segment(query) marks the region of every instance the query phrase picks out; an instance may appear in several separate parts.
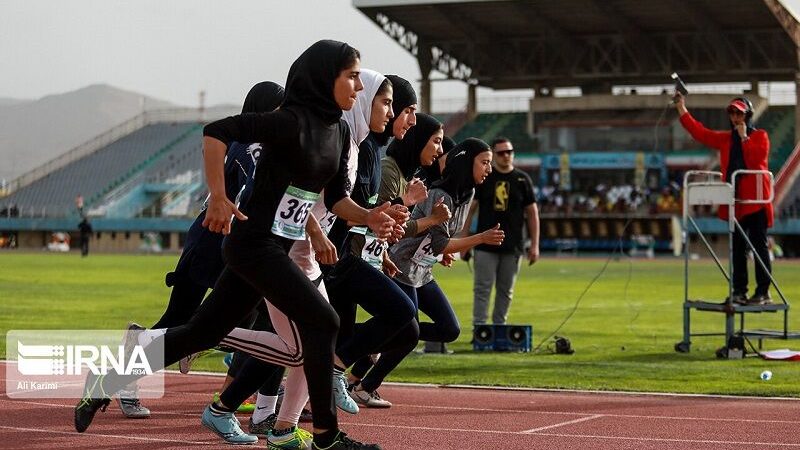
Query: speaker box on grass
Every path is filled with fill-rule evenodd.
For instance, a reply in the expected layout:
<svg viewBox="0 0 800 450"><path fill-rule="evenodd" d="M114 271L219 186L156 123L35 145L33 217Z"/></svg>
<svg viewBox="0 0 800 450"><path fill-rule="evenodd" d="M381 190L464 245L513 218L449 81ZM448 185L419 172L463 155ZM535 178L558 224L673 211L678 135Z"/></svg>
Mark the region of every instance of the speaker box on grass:
<svg viewBox="0 0 800 450"><path fill-rule="evenodd" d="M504 325L482 324L480 325L475 325L473 329L473 350L478 351L506 351L527 352L531 351L532 325L518 325L508 324Z"/></svg>

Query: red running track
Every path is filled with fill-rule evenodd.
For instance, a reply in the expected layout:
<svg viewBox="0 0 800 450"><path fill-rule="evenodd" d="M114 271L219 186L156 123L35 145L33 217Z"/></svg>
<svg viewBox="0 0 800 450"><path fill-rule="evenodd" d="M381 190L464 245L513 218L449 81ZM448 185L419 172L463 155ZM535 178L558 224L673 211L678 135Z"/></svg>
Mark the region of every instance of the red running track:
<svg viewBox="0 0 800 450"><path fill-rule="evenodd" d="M380 393L395 404L388 410L364 409L355 417L340 412L340 426L356 439L380 443L385 450L417 449L452 449L473 450L496 449L693 449L800 449L800 401L794 400L693 396L679 396L481 389L399 385L386 385ZM231 448L199 424L200 413L223 381L219 376L166 374L166 397L142 401L154 412L151 418L140 420L125 419L114 402L105 413L99 413L89 430L81 434L75 432L72 423L73 400L12 400L5 396L5 363L0 363L2 377L0 401L0 448L51 449L131 449ZM248 417L240 415L241 423L246 424ZM257 446L264 447L263 439Z"/></svg>

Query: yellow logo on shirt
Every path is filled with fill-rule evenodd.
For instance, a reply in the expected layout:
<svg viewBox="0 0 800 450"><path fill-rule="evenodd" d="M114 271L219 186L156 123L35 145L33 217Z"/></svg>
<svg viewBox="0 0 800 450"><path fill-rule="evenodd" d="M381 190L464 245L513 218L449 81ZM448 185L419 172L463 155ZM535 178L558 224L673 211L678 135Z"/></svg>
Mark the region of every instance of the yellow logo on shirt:
<svg viewBox="0 0 800 450"><path fill-rule="evenodd" d="M495 190L494 211L506 211L508 207L509 197L509 185L508 181L497 181L495 185Z"/></svg>

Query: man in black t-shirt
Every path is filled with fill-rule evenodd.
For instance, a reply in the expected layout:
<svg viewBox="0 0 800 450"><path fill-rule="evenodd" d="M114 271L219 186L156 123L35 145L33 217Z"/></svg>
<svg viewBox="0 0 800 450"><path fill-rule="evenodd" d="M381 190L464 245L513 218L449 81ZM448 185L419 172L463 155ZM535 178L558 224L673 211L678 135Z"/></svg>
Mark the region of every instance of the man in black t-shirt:
<svg viewBox="0 0 800 450"><path fill-rule="evenodd" d="M513 162L514 156L512 143L506 138L499 137L492 142L494 168L483 184L477 186L467 219L465 231L469 229L476 209L478 213L477 233L479 233L500 224L500 228L505 232L505 239L500 246L478 245L475 250L473 325L487 323L490 293L494 284L496 289L495 302L492 318L493 324L504 324L506 321L516 279L520 266L521 255L526 254L530 265L539 259L539 223L538 210L530 177L524 172L514 167ZM524 228L530 240L530 246L526 252Z"/></svg>

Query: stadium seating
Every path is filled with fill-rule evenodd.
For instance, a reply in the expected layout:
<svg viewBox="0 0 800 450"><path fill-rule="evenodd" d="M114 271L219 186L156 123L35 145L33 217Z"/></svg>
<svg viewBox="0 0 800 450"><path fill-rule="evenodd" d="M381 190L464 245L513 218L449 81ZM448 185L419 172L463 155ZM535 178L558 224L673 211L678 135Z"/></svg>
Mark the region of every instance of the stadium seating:
<svg viewBox="0 0 800 450"><path fill-rule="evenodd" d="M773 173L777 173L783 165L787 158L794 148L794 138L795 128L794 123L795 115L793 106L771 106L762 116L758 121L757 126L766 130L769 132L771 148L770 151L769 168Z"/></svg>
<svg viewBox="0 0 800 450"><path fill-rule="evenodd" d="M68 215L75 210L75 197L81 195L85 198L87 208L102 200L104 195L137 176L165 178L173 174L191 169L200 170L203 159L199 157L201 126L194 122L180 123L160 123L149 125L106 146L88 156L74 162L13 193L2 199L2 204L16 204L22 216L41 216L56 217Z"/></svg>
<svg viewBox="0 0 800 450"><path fill-rule="evenodd" d="M530 152L534 150L534 142L527 132L527 113L484 113L477 116L473 121L466 124L459 130L454 139L458 142L469 137L477 137L489 143L497 136L503 136L509 138L518 152Z"/></svg>

